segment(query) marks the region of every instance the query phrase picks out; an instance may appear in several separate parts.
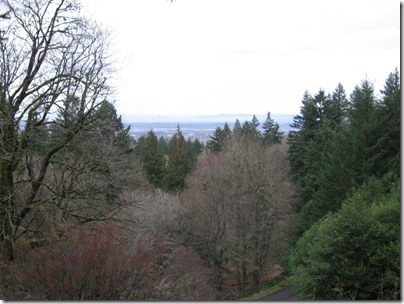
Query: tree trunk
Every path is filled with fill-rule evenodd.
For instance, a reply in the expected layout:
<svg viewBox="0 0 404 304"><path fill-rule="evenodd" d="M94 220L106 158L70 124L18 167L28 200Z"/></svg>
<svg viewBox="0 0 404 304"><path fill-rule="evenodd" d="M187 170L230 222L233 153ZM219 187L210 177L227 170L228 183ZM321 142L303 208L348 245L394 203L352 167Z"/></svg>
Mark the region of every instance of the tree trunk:
<svg viewBox="0 0 404 304"><path fill-rule="evenodd" d="M14 186L12 163L9 161L0 158L0 226L0 240L4 246L4 248L10 260L14 260L13 225L15 217Z"/></svg>
<svg viewBox="0 0 404 304"><path fill-rule="evenodd" d="M0 131L0 241L3 245L10 260L14 260L14 246L15 212L16 212L15 205L14 173L16 161L18 156L16 152L17 142L17 137L13 125L13 119L3 117L2 125Z"/></svg>

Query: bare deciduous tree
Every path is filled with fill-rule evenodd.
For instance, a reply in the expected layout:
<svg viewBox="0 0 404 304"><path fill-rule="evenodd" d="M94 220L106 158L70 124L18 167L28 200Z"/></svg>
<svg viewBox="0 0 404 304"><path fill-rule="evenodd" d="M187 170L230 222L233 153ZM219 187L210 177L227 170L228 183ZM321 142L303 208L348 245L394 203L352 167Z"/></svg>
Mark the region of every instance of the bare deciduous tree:
<svg viewBox="0 0 404 304"><path fill-rule="evenodd" d="M189 189L181 196L185 206L188 210L187 221L189 232L192 236L191 243L203 256L208 258L215 265L216 273L216 288L219 293L223 287L222 273L227 262L235 269L237 282L240 287L250 283L258 284L268 266L275 261L281 249L287 244L284 233L292 220L291 211L291 200L293 193L293 188L288 176L288 166L285 147L278 145L263 147L259 141L251 139L234 137L227 141L222 152L215 154L208 154L200 161L195 171L187 181Z"/></svg>
<svg viewBox="0 0 404 304"><path fill-rule="evenodd" d="M204 155L199 161L196 169L187 180L188 189L183 193L181 197L187 211L183 220L184 229L187 229L192 236L188 241L191 245L199 251L202 256L208 258L214 269L214 282L216 290L220 294L223 288L222 272L224 263L230 246L229 239L229 232L231 220L231 210L232 196L234 192L232 180L233 176L231 170L233 169L229 160L224 153Z"/></svg>
<svg viewBox="0 0 404 304"><path fill-rule="evenodd" d="M108 93L106 81L110 71L107 34L95 24L80 15L79 6L76 0L60 0L56 1L38 0L0 0L0 11L7 12L9 19L2 19L0 23L2 28L0 43L0 218L0 240L8 250L10 259L13 259L13 244L18 230L23 222L36 208L44 203L41 193L44 189L44 182L48 177L49 170L55 157L88 123L92 113L97 109ZM60 125L63 131L58 138L49 144L41 154L33 155L31 146L39 130L58 123L56 119L56 112L73 106L72 100L76 100L76 114L69 123Z"/></svg>
<svg viewBox="0 0 404 304"><path fill-rule="evenodd" d="M235 256L242 274L241 284L246 284L247 272L250 272L253 281L257 286L269 263L277 262L279 255L287 244L286 235L293 219L291 203L294 190L288 175L289 166L287 158L286 146L276 145L268 147L263 146L259 141L236 137L226 143L224 151L231 159L233 164L237 169L237 187L238 191L233 203L234 209L232 218L235 222L232 236Z"/></svg>

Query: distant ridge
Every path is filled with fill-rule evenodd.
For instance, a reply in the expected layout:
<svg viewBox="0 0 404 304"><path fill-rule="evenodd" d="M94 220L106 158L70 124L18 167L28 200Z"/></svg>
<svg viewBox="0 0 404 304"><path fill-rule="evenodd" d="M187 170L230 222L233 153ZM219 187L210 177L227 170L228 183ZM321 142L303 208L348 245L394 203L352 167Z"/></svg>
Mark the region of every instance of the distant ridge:
<svg viewBox="0 0 404 304"><path fill-rule="evenodd" d="M251 120L254 114L226 114L204 115L146 115L122 114L122 118L123 122L127 123L144 122L173 122L177 123L200 122L207 122L230 123L234 123L238 119L242 123L247 120L247 122ZM281 114L271 113L271 118L275 120L279 124L292 123L295 114ZM263 122L266 118L267 113L262 114L256 114L259 121Z"/></svg>

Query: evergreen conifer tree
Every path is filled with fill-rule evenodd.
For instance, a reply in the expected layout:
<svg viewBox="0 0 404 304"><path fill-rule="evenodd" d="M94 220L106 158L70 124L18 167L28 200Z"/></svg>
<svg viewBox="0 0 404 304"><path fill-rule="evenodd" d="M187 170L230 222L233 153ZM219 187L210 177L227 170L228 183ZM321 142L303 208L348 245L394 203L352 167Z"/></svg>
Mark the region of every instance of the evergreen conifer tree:
<svg viewBox="0 0 404 304"><path fill-rule="evenodd" d="M374 169L374 164L375 160L374 156L373 149L378 140L376 109L376 99L374 95L374 89L373 84L366 80L361 83L361 86L356 86L350 97L350 107L348 111L349 124L349 128L346 129L345 136L348 143L350 143L351 150L342 152L345 153L349 152L349 160L346 166L354 172L353 179L353 186L360 186L367 178L376 173Z"/></svg>
<svg viewBox="0 0 404 304"><path fill-rule="evenodd" d="M165 163L164 156L161 151L159 147L159 143L156 135L153 130L150 130L145 138L141 147L141 159L143 167L147 174L148 179L150 183L157 187L161 186L164 175Z"/></svg>
<svg viewBox="0 0 404 304"><path fill-rule="evenodd" d="M251 138L261 138L261 134L258 128L260 124L259 120L257 119L256 115L253 115L253 117L251 121L245 121L242 126L241 129L241 134L246 137Z"/></svg>
<svg viewBox="0 0 404 304"><path fill-rule="evenodd" d="M380 104L376 111L377 130L380 132L378 141L373 148L373 152L375 155L375 164L378 175L385 173L392 170L398 173L400 172L400 137L401 139L400 126L401 100L400 75L396 68L394 72L390 73L385 83L384 90L381 90L382 95Z"/></svg>
<svg viewBox="0 0 404 304"><path fill-rule="evenodd" d="M279 131L279 127L278 123L273 122L275 121L271 118L270 112L268 112L266 120L263 123L263 143L266 144L277 144L281 143L283 134L284 133Z"/></svg>
<svg viewBox="0 0 404 304"><path fill-rule="evenodd" d="M170 141L170 145L168 157L168 161L166 170L165 175L163 179L163 188L168 191L180 191L184 189L185 185L185 178L188 173L192 170L192 156L187 146L186 141L178 125L177 132L173 136Z"/></svg>
<svg viewBox="0 0 404 304"><path fill-rule="evenodd" d="M169 151L169 142L164 136L160 136L159 141L159 148L160 150L163 155L167 155Z"/></svg>
<svg viewBox="0 0 404 304"><path fill-rule="evenodd" d="M216 128L213 134L209 136L210 138L207 143L207 148L212 152L219 152L222 150L224 142L231 133L231 131L227 123L228 122L226 122L223 129L219 127Z"/></svg>
<svg viewBox="0 0 404 304"><path fill-rule="evenodd" d="M202 152L204 147L203 148L203 143L200 142L197 138L193 141L189 138L187 141L187 146L189 151L190 151L192 159L192 167L194 168L196 164L198 157Z"/></svg>
<svg viewBox="0 0 404 304"><path fill-rule="evenodd" d="M303 96L302 103L303 104L300 111L300 115L295 116L291 127L295 130L289 131L288 142L290 146L288 152L291 165L291 174L297 186L299 194L295 204L297 210L298 212L305 203L310 200L312 191L311 184L312 178L308 179L308 172L315 161L313 153L313 145L309 145L310 142L314 142L315 136L315 132L319 124L319 119L317 107L312 96L306 91Z"/></svg>
<svg viewBox="0 0 404 304"><path fill-rule="evenodd" d="M331 122L336 126L342 124L346 118L347 114L347 108L348 102L345 91L341 83L339 83L336 88L332 94L331 98L327 99L324 105L324 114L325 118Z"/></svg>
<svg viewBox="0 0 404 304"><path fill-rule="evenodd" d="M242 128L239 120L237 119L236 119L233 129L233 133L237 136L241 134L242 130Z"/></svg>

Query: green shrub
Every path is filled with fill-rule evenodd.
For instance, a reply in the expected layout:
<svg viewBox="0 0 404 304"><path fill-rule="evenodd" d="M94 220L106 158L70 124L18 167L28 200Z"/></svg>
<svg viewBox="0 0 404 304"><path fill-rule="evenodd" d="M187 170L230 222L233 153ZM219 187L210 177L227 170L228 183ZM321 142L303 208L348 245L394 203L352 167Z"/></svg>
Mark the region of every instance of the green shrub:
<svg viewBox="0 0 404 304"><path fill-rule="evenodd" d="M301 296L306 299L317 300L335 300L354 299L365 300L388 299L399 299L400 295L400 185L398 180L390 184L389 191L384 190L381 186L386 184L386 179L382 181L372 179L354 193L344 203L338 212L328 214L316 223L299 239L290 255L289 261L293 274L293 281Z"/></svg>

